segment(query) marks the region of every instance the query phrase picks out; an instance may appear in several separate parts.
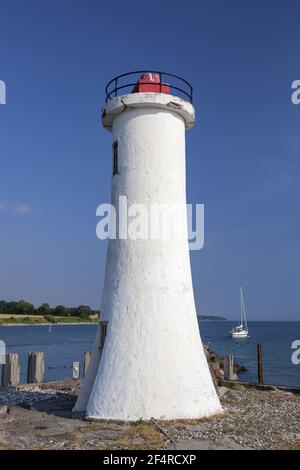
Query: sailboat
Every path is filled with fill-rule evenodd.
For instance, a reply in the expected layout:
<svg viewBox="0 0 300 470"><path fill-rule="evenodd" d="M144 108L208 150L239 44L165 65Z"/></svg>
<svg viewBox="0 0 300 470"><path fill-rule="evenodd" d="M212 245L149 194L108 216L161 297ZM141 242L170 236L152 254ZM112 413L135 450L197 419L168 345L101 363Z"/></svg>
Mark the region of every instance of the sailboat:
<svg viewBox="0 0 300 470"><path fill-rule="evenodd" d="M246 317L245 307L244 303L242 287L240 287L241 308L241 316L240 325L237 326L230 330L230 336L233 338L246 338L249 336L248 333L248 329Z"/></svg>

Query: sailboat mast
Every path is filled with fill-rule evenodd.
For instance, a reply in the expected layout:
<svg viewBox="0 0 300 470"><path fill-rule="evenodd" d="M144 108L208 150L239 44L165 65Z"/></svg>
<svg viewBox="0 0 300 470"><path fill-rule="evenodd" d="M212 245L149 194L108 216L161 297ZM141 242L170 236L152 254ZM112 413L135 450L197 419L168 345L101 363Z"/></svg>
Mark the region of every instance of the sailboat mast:
<svg viewBox="0 0 300 470"><path fill-rule="evenodd" d="M240 286L241 300L241 313L243 320L242 319L242 324L246 323L245 324L245 329L248 330L246 316L244 301L242 288Z"/></svg>
<svg viewBox="0 0 300 470"><path fill-rule="evenodd" d="M240 318L241 316L240 323L242 327L243 325L243 300L242 287L240 287L240 303L241 301L240 310Z"/></svg>

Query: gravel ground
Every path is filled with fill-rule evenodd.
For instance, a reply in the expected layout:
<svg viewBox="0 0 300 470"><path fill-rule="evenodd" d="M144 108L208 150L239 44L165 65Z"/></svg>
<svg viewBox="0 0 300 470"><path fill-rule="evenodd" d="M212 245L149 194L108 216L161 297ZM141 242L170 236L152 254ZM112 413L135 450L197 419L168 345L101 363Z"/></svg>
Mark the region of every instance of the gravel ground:
<svg viewBox="0 0 300 470"><path fill-rule="evenodd" d="M300 449L300 397L288 392L283 392L277 389L265 391L236 386L235 390L221 387L220 391L224 414L219 416L183 426L175 424L163 427L167 433L175 439L207 439L214 442L224 443L232 441L243 447L258 449L270 449L289 448Z"/></svg>
<svg viewBox="0 0 300 470"><path fill-rule="evenodd" d="M0 388L0 405L19 405L24 406L30 408L35 402L43 400L48 400L53 398L58 393L54 390L42 390L41 388L37 387L28 388L27 390L18 390L6 388Z"/></svg>
<svg viewBox="0 0 300 470"><path fill-rule="evenodd" d="M258 449L300 449L300 396L276 389L264 391L237 385L233 388L219 387L219 392L224 411L223 415L196 421L134 423L92 422L71 418L71 411L75 403L79 382L65 381L60 383L44 384L40 387L27 386L17 390L0 388L0 449L177 449L241 449L245 448Z"/></svg>

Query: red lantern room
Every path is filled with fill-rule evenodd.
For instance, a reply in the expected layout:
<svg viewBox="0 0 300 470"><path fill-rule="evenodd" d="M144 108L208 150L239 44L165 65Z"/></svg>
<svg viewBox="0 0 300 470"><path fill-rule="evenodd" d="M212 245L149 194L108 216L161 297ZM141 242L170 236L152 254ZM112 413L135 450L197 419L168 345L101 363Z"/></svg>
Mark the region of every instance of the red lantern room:
<svg viewBox="0 0 300 470"><path fill-rule="evenodd" d="M160 77L158 73L149 73L151 72L142 74L137 83L131 93L153 92L159 93L170 94L170 88L168 84L165 84L161 83Z"/></svg>

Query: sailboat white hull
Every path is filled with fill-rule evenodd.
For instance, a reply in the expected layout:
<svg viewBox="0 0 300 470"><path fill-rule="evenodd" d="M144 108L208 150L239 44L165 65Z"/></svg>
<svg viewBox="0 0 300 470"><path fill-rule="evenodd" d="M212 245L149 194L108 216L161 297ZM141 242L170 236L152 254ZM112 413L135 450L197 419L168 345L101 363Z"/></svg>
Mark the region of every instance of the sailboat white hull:
<svg viewBox="0 0 300 470"><path fill-rule="evenodd" d="M247 338L248 336L248 331L244 330L240 331L236 331L232 330L230 332L230 336L233 338Z"/></svg>
<svg viewBox="0 0 300 470"><path fill-rule="evenodd" d="M233 338L247 338L248 336L248 329L247 325L246 314L243 296L242 288L240 287L241 308L241 313L240 324L232 329L231 331L230 329L230 336Z"/></svg>

